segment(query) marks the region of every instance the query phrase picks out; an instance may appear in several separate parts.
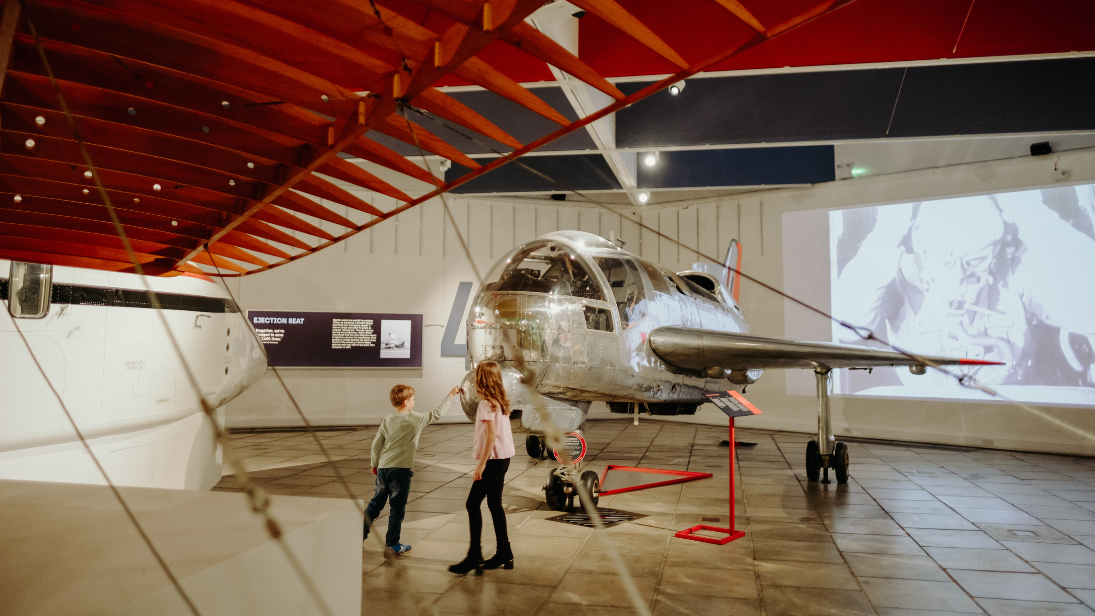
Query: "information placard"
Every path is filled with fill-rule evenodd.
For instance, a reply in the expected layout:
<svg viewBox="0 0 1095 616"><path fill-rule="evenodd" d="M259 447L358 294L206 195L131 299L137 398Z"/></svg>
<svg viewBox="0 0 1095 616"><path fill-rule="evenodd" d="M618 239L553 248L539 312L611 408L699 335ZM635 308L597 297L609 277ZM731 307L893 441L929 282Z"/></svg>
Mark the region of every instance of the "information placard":
<svg viewBox="0 0 1095 616"><path fill-rule="evenodd" d="M357 313L251 310L246 313L264 345L270 366L282 367L422 367L421 344L422 340L423 318L421 314Z"/></svg>

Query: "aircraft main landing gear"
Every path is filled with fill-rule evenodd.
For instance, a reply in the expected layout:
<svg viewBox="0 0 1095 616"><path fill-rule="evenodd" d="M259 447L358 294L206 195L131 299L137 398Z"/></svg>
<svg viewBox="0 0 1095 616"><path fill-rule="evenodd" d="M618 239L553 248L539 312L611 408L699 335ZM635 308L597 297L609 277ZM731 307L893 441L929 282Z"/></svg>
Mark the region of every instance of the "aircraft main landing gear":
<svg viewBox="0 0 1095 616"><path fill-rule="evenodd" d="M814 368L817 386L818 416L818 438L807 443L806 454L806 470L808 480L812 482L821 480L822 483L829 483L828 472L830 468L834 471L838 484L846 484L849 478L850 459L847 446L844 442L836 442L831 429L831 414L828 390L828 380L832 369Z"/></svg>
<svg viewBox="0 0 1095 616"><path fill-rule="evenodd" d="M525 441L526 450L530 458L535 459L542 459L543 457L545 447L543 441L538 435L526 435L526 443Z"/></svg>
<svg viewBox="0 0 1095 616"><path fill-rule="evenodd" d="M549 472L548 480L544 488L547 504L552 510L561 511L572 511L578 508L585 508L580 499L581 493L573 481L571 473L565 468L558 468ZM592 504L595 508L599 502L600 480L596 472L589 470L581 474L578 480L587 493L591 498Z"/></svg>

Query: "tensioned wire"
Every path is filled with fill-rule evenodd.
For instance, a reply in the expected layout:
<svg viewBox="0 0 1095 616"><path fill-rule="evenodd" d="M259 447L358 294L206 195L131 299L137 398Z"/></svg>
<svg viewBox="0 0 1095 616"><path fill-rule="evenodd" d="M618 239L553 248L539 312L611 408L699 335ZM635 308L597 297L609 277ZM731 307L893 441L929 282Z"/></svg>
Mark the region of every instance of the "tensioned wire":
<svg viewBox="0 0 1095 616"><path fill-rule="evenodd" d="M333 469L347 496L363 516L365 525L371 529L373 521L361 505L320 439L275 366L268 366L274 373L297 413L327 460L327 464ZM384 540L378 531L373 534L387 561L395 569L395 581L403 587L402 591L409 594L423 616L437 616L436 608L432 607L431 600L421 593L415 590L406 575L407 567L394 554L390 547L385 545ZM219 267L213 260L213 265L226 291L235 303L235 299ZM262 345L262 341L254 330L248 327L257 343ZM208 243L202 246L210 257Z"/></svg>
<svg viewBox="0 0 1095 616"><path fill-rule="evenodd" d="M279 547L295 573L321 613L331 616L330 609L302 564L284 540L281 526L270 511L270 498L255 485L235 452L227 431L218 421L214 409L205 398L175 336L168 323L156 293L152 290L103 184L84 142L42 45L32 19L23 11L28 27L34 40L45 70L67 121L117 234L144 287L146 295L160 321L188 381L199 400L203 413L210 423L216 442L222 446L223 455L232 467L245 492L252 511L263 518L266 533ZM106 480L159 564L193 614L199 614L195 606L139 524L121 495L103 471ZM103 467L73 421L73 426L85 447L99 469ZM35 364L55 395L60 397L36 358ZM72 420L66 409L66 415ZM32 352L28 343L28 351Z"/></svg>
<svg viewBox="0 0 1095 616"><path fill-rule="evenodd" d="M596 531L604 531L605 527L588 489L579 479L576 469L564 444L564 434L551 417L543 398L535 386L538 381L536 371L527 365L516 341L512 341L512 362L533 395L533 406L542 424L547 445L557 452L565 474L579 494L579 501L593 522ZM598 536L619 576L626 593L640 616L651 616L649 605L644 600L630 572L608 534L604 532L597 532ZM481 287L484 283L466 242L451 212L444 191L440 195L446 213L456 233L466 257ZM425 153L420 144L413 124L406 115L407 104L400 104L400 110L422 158L426 170L432 175ZM444 183L435 177L435 182L439 187Z"/></svg>
<svg viewBox="0 0 1095 616"><path fill-rule="evenodd" d="M958 374L927 358L896 345L877 335L869 328L853 324L838 318L826 311L797 298L730 265L724 265L725 269L777 295L853 332L862 340L878 342L890 349L921 364L932 368L957 381L963 387L978 390L990 396L1017 406L1039 418L1049 422L1095 443L1095 435L1085 431L1026 403L1011 398L980 382L971 374ZM722 263L722 261L661 232L590 196L564 182L526 164L518 157L512 163L563 190L574 194L594 205L636 225L641 229L652 233L713 263ZM409 105L404 105L419 115L496 154L504 155L491 145L438 119L428 112Z"/></svg>

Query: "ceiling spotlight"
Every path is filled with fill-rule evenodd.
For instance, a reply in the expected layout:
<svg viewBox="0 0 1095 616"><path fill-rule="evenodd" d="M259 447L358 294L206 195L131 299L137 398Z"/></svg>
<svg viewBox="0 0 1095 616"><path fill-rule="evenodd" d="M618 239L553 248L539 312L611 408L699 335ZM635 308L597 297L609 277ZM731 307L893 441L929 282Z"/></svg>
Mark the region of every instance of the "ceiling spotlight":
<svg viewBox="0 0 1095 616"><path fill-rule="evenodd" d="M134 198L133 201L135 204L139 204L140 202L139 198Z"/></svg>
<svg viewBox="0 0 1095 616"><path fill-rule="evenodd" d="M93 175L89 170L84 172L84 177L90 179L94 176Z"/></svg>
<svg viewBox="0 0 1095 616"><path fill-rule="evenodd" d="M14 202L17 203L21 203L23 199L21 195L15 195L14 198Z"/></svg>
<svg viewBox="0 0 1095 616"><path fill-rule="evenodd" d="M645 203L648 201L649 197L649 193L647 192L641 192L638 196L640 203Z"/></svg>
<svg viewBox="0 0 1095 616"><path fill-rule="evenodd" d="M82 192L85 196L89 194L89 189L86 189L86 188L82 190Z"/></svg>
<svg viewBox="0 0 1095 616"><path fill-rule="evenodd" d="M25 145L26 149L31 150L35 147L36 143L33 139L28 139L25 141Z"/></svg>
<svg viewBox="0 0 1095 616"><path fill-rule="evenodd" d="M247 164L247 168L250 169L254 169L255 166L253 162L248 162Z"/></svg>
<svg viewBox="0 0 1095 616"><path fill-rule="evenodd" d="M669 86L669 90L670 94L675 96L680 94L686 86L685 80L681 80Z"/></svg>
<svg viewBox="0 0 1095 616"><path fill-rule="evenodd" d="M649 167L652 167L656 165L659 159L659 154L655 151L653 152L649 152L645 155L643 160L645 165Z"/></svg>
<svg viewBox="0 0 1095 616"><path fill-rule="evenodd" d="M161 191L161 185L157 183L152 186L153 190L157 192Z"/></svg>
<svg viewBox="0 0 1095 616"><path fill-rule="evenodd" d="M46 119L44 118L45 117L40 115L35 118L35 123L40 126L44 125L46 123Z"/></svg>
<svg viewBox="0 0 1095 616"><path fill-rule="evenodd" d="M178 222L176 220L172 220L171 223L172 226L178 226Z"/></svg>

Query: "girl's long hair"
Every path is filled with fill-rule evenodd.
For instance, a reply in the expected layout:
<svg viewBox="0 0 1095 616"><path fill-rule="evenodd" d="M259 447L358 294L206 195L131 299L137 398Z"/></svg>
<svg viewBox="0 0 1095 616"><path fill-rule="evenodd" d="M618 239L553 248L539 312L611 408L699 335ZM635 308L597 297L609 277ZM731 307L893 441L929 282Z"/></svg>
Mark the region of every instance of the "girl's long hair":
<svg viewBox="0 0 1095 616"><path fill-rule="evenodd" d="M511 412L510 403L503 385L500 367L496 362L488 361L480 363L476 368L475 375L475 385L479 397L499 406L504 414L508 416Z"/></svg>

